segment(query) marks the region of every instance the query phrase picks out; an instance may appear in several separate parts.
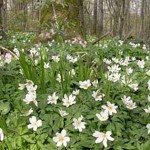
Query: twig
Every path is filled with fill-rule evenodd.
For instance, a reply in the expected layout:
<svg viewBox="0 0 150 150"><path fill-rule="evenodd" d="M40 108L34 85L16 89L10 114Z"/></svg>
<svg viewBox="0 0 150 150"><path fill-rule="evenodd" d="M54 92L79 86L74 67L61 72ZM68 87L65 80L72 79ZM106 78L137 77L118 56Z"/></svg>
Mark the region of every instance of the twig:
<svg viewBox="0 0 150 150"><path fill-rule="evenodd" d="M93 45L100 41L102 39L109 35L113 35L111 34L113 33L109 32L103 35L94 42L91 44Z"/></svg>
<svg viewBox="0 0 150 150"><path fill-rule="evenodd" d="M12 52L12 51L0 45L0 49L1 49L6 52L9 53L18 60L19 60L19 59L16 54Z"/></svg>

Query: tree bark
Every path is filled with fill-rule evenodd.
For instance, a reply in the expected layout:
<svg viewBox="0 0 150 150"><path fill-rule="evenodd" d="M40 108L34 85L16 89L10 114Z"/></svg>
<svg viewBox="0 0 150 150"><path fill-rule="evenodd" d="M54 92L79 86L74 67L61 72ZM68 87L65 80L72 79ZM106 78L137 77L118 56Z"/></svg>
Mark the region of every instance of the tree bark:
<svg viewBox="0 0 150 150"><path fill-rule="evenodd" d="M1 0L0 3L0 39L4 38L3 37L3 32L4 34L3 29L3 13L2 15L3 11L2 13L3 4L3 0Z"/></svg>
<svg viewBox="0 0 150 150"><path fill-rule="evenodd" d="M93 27L93 34L96 34L97 32L97 0L94 0L94 18L93 16L94 21L92 22L94 22Z"/></svg>
<svg viewBox="0 0 150 150"><path fill-rule="evenodd" d="M103 0L99 0L98 5L98 37L101 37L103 33L103 20L104 16L103 7Z"/></svg>

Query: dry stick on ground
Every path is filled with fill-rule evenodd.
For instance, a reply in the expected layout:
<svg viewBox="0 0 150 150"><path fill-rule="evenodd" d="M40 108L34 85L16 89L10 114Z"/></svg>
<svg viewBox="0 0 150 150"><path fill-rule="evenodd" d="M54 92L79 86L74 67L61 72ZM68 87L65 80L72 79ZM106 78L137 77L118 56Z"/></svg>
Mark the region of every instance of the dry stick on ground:
<svg viewBox="0 0 150 150"><path fill-rule="evenodd" d="M102 39L110 35L111 36L112 36L112 32L109 32L103 35L94 42L91 44L93 45L100 41Z"/></svg>
<svg viewBox="0 0 150 150"><path fill-rule="evenodd" d="M19 59L16 54L15 54L10 50L0 45L0 49L1 49L6 52L9 53L18 60L19 60Z"/></svg>

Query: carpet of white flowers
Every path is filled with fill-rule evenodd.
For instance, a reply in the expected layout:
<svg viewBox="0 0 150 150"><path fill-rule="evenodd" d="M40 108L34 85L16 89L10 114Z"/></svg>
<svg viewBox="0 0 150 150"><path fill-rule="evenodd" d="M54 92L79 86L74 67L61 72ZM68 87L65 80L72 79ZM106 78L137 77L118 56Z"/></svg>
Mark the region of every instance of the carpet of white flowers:
<svg viewBox="0 0 150 150"><path fill-rule="evenodd" d="M1 53L0 58L0 150L104 150L150 150L150 70L150 52L145 45L128 42L124 43L118 40L110 40L103 42L98 46L86 45L86 42L78 41L67 41L60 43L54 41L43 44L33 45L27 48L20 46L30 42L25 38L18 44L15 35L11 43L14 47L13 51L17 56L16 58L12 57L10 53Z"/></svg>

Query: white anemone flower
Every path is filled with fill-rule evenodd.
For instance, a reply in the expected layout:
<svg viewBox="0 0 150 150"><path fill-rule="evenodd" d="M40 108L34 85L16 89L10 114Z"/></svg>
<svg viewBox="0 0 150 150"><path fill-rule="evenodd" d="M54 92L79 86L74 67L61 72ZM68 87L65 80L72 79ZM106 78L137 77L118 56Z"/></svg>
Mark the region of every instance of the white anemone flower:
<svg viewBox="0 0 150 150"><path fill-rule="evenodd" d="M93 86L96 87L98 86L98 80L94 80L92 83Z"/></svg>
<svg viewBox="0 0 150 150"><path fill-rule="evenodd" d="M117 73L122 69L118 66L120 65L112 65L114 66L109 67L111 66L108 66L108 70L113 73Z"/></svg>
<svg viewBox="0 0 150 150"><path fill-rule="evenodd" d="M51 104L57 104L57 99L59 98L56 94L56 92L55 92L51 95L49 95L47 100L49 101L46 103Z"/></svg>
<svg viewBox="0 0 150 150"><path fill-rule="evenodd" d="M53 140L56 144L57 142L57 147L59 147L63 145L65 148L67 146L67 142L71 141L70 140L70 138L68 137L66 137L66 133L67 133L65 129L64 129L60 132L62 133L58 133L57 131L56 136L57 137L53 137Z"/></svg>
<svg viewBox="0 0 150 150"><path fill-rule="evenodd" d="M36 100L36 94L29 93L27 94L26 95L25 99L22 100L27 104L31 103L32 102L36 105L34 106L38 106L38 104Z"/></svg>
<svg viewBox="0 0 150 150"><path fill-rule="evenodd" d="M33 81L27 79L26 82L26 84L25 84L28 91L32 88L33 88L34 83L33 82Z"/></svg>
<svg viewBox="0 0 150 150"><path fill-rule="evenodd" d="M2 129L0 127L0 141L3 141L4 139L4 133Z"/></svg>
<svg viewBox="0 0 150 150"><path fill-rule="evenodd" d="M50 64L45 62L44 63L44 68L46 69L50 67Z"/></svg>
<svg viewBox="0 0 150 150"><path fill-rule="evenodd" d="M55 55L57 56L52 56L52 60L55 62L59 62L60 60L59 56Z"/></svg>
<svg viewBox="0 0 150 150"><path fill-rule="evenodd" d="M74 121L73 126L76 128L74 129L78 129L80 133L81 132L82 132L83 129L85 129L85 124L87 123L83 122L82 123L83 116L81 115L82 116L77 119L75 118L72 120Z"/></svg>
<svg viewBox="0 0 150 150"><path fill-rule="evenodd" d="M65 111L61 109L59 109L59 114L60 112L61 117L64 117L68 115L68 114L70 114Z"/></svg>
<svg viewBox="0 0 150 150"><path fill-rule="evenodd" d="M18 89L21 90L25 89L26 84L25 86L25 84L20 84L19 82L19 85Z"/></svg>
<svg viewBox="0 0 150 150"><path fill-rule="evenodd" d="M68 107L76 103L75 98L77 97L72 95L72 94L68 97L65 93L63 100L62 98L63 104L64 106Z"/></svg>
<svg viewBox="0 0 150 150"><path fill-rule="evenodd" d="M102 101L102 100L105 95L101 93L100 92L98 89L97 91L93 91L92 96L96 101Z"/></svg>
<svg viewBox="0 0 150 150"><path fill-rule="evenodd" d="M144 110L146 113L150 113L150 106L148 106L148 109L144 109Z"/></svg>
<svg viewBox="0 0 150 150"><path fill-rule="evenodd" d="M9 63L8 64L10 63L12 58L11 54L7 53L6 53L5 57L5 61L4 59L5 63Z"/></svg>
<svg viewBox="0 0 150 150"><path fill-rule="evenodd" d="M148 90L150 90L150 80L147 82L148 86Z"/></svg>
<svg viewBox="0 0 150 150"><path fill-rule="evenodd" d="M126 107L131 110L137 108L136 103L131 100L131 101L126 104Z"/></svg>
<svg viewBox="0 0 150 150"><path fill-rule="evenodd" d="M126 68L126 72L128 76L129 75L133 72L133 69L131 68Z"/></svg>
<svg viewBox="0 0 150 150"><path fill-rule="evenodd" d="M135 91L139 90L138 89L138 83L129 83L128 86Z"/></svg>
<svg viewBox="0 0 150 150"><path fill-rule="evenodd" d="M148 134L150 134L150 124L147 124L146 127L148 130Z"/></svg>
<svg viewBox="0 0 150 150"><path fill-rule="evenodd" d="M123 103L126 104L130 102L131 101L132 101L130 96L126 97L128 96L125 95L121 98Z"/></svg>
<svg viewBox="0 0 150 150"><path fill-rule="evenodd" d="M84 81L79 81L79 87L83 89L88 89L91 85L90 80L86 80Z"/></svg>
<svg viewBox="0 0 150 150"><path fill-rule="evenodd" d="M117 113L116 108L117 110L118 106L116 106L113 104L107 101L107 105L102 105L102 108L107 112L108 112L109 115L112 115L113 113Z"/></svg>
<svg viewBox="0 0 150 150"><path fill-rule="evenodd" d="M30 109L22 115L20 116L29 116L33 111L32 107L31 109Z"/></svg>
<svg viewBox="0 0 150 150"><path fill-rule="evenodd" d="M137 61L137 63L138 67L139 65L139 68L144 68L145 63L144 60L141 60Z"/></svg>
<svg viewBox="0 0 150 150"><path fill-rule="evenodd" d="M37 128L42 126L42 120L38 120L37 121L36 116L31 116L33 117L29 118L30 124L28 126L29 129L32 129L33 127L33 131L37 131Z"/></svg>
<svg viewBox="0 0 150 150"><path fill-rule="evenodd" d="M95 143L99 143L103 142L104 147L107 147L107 142L108 140L113 141L114 141L114 138L111 137L111 133L112 135L111 131L107 131L106 133L97 131L96 130L93 134L93 136L97 138L95 142Z"/></svg>
<svg viewBox="0 0 150 150"><path fill-rule="evenodd" d="M146 73L146 75L150 76L150 71L149 69Z"/></svg>
<svg viewBox="0 0 150 150"><path fill-rule="evenodd" d="M148 95L148 96L147 99L148 97L148 102L150 102L150 95Z"/></svg>
<svg viewBox="0 0 150 150"><path fill-rule="evenodd" d="M80 93L79 89L77 89L73 91L72 94L77 96L78 94L79 96L79 91Z"/></svg>
<svg viewBox="0 0 150 150"><path fill-rule="evenodd" d="M101 111L100 114L96 114L97 118L101 121L105 121L108 120L109 116L108 117L108 112L106 111Z"/></svg>

